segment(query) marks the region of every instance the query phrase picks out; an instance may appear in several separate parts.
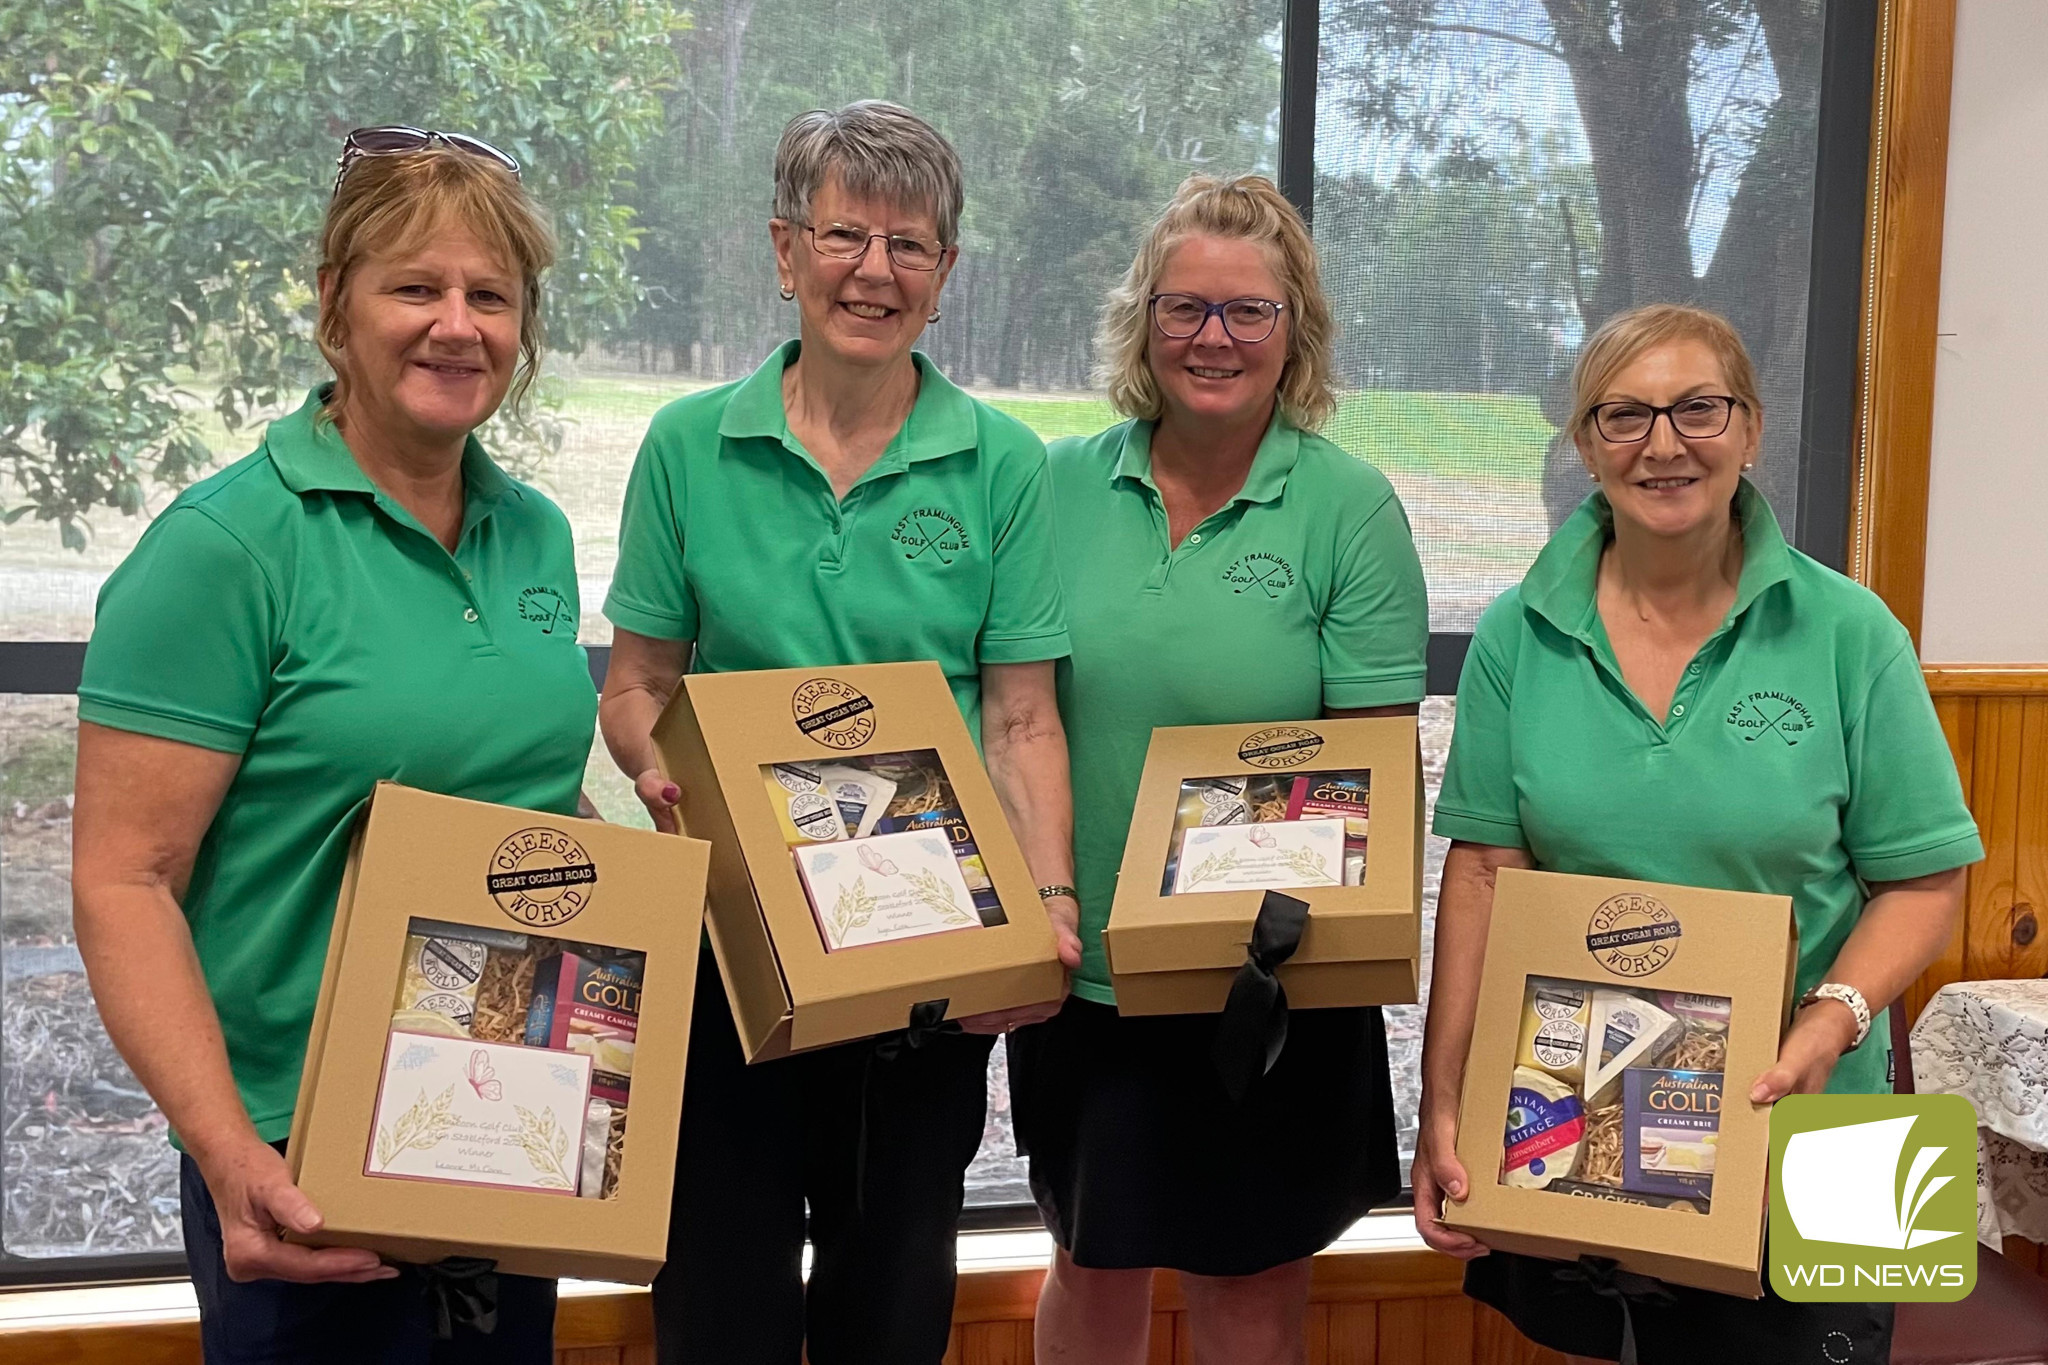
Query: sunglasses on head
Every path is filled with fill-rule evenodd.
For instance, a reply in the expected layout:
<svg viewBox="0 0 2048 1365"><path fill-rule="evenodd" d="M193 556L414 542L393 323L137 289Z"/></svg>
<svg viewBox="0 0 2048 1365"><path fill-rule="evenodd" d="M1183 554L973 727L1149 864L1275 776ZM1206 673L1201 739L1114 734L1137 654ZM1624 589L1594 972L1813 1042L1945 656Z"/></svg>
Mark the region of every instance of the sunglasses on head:
<svg viewBox="0 0 2048 1365"><path fill-rule="evenodd" d="M517 180L520 175L520 163L507 153L483 140L466 134L445 132L400 125L358 128L347 135L338 161L334 187L337 192L342 181L355 164L366 157L409 154L424 150L438 142L462 152L489 160L507 171Z"/></svg>

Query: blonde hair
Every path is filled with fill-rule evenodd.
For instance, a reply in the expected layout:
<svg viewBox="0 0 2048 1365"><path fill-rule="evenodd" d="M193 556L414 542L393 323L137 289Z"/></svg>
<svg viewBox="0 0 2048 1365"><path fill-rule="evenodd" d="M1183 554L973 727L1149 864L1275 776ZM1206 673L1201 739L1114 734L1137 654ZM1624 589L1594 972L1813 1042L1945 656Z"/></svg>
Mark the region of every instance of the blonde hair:
<svg viewBox="0 0 2048 1365"><path fill-rule="evenodd" d="M408 154L363 157L352 164L341 180L326 213L321 235L320 268L334 283L316 324L315 341L337 378L326 411L338 411L345 395L341 353L346 341L345 294L352 272L367 257L415 250L452 225L468 231L503 262L519 271L523 282L519 365L507 398L516 411L537 374L543 343L541 274L555 261L556 239L541 209L510 172L482 157L439 144Z"/></svg>
<svg viewBox="0 0 2048 1365"><path fill-rule="evenodd" d="M1298 212L1269 179L1251 174L1225 180L1198 174L1184 180L1163 212L1149 228L1129 269L1107 298L1098 324L1096 380L1119 412L1150 421L1161 414L1161 393L1147 360L1151 310L1149 300L1173 250L1192 236L1204 235L1255 242L1266 248L1286 296L1287 352L1279 386L1278 401L1287 419L1304 430L1318 430L1337 407L1332 356L1336 327L1322 286L1316 245Z"/></svg>
<svg viewBox="0 0 2048 1365"><path fill-rule="evenodd" d="M1731 395L1742 403L1755 420L1764 413L1753 363L1736 329L1721 315L1689 305L1663 303L1641 306L1616 315L1601 326L1584 345L1573 372L1574 406L1567 432L1576 439L1590 427L1593 408L1600 403L1616 375L1647 352L1659 346L1679 341L1701 341L1718 358Z"/></svg>

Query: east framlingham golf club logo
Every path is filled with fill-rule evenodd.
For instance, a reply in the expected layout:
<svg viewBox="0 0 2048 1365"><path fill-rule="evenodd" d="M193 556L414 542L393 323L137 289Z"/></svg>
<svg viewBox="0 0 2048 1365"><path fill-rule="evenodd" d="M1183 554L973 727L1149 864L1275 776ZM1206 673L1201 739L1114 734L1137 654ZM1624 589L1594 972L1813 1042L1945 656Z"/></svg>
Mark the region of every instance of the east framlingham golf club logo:
<svg viewBox="0 0 2048 1365"><path fill-rule="evenodd" d="M1962 1298L1975 1283L1975 1247L1969 1218L1975 1207L1974 1116L1966 1102L1952 1096L1888 1097L1803 1096L1783 1102L1773 1116L1773 1147L1777 1154L1770 1251L1773 1284L1782 1296L1794 1299L1898 1300ZM1864 1118L1873 1102L1890 1109L1888 1116L1843 1124L1842 1118Z"/></svg>

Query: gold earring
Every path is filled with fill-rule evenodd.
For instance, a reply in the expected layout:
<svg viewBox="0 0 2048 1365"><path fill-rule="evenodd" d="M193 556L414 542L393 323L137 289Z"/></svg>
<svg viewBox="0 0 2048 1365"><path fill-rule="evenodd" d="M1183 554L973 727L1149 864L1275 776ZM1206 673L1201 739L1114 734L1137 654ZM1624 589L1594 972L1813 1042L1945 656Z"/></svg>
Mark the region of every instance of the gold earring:
<svg viewBox="0 0 2048 1365"><path fill-rule="evenodd" d="M1748 472L1754 469L1755 466L1753 462L1745 463L1741 466L1741 472Z"/></svg>
<svg viewBox="0 0 2048 1365"><path fill-rule="evenodd" d="M779 290L781 298L785 301L792 301L795 297L795 291L787 287L783 287Z"/></svg>
<svg viewBox="0 0 2048 1365"><path fill-rule="evenodd" d="M1599 482L1599 474L1595 471L1588 468L1587 472L1589 479L1595 482Z"/></svg>

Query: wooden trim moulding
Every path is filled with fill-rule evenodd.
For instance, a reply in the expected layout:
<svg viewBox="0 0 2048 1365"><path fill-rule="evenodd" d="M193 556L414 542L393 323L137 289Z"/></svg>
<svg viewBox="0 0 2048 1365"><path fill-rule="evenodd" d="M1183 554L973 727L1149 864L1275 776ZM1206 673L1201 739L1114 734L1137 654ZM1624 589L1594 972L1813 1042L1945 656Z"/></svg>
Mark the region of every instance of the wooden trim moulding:
<svg viewBox="0 0 2048 1365"><path fill-rule="evenodd" d="M2048 663L1980 664L1960 663L1924 664L1923 671L1930 693L1937 696L2048 696Z"/></svg>
<svg viewBox="0 0 2048 1365"><path fill-rule="evenodd" d="M1923 600L1931 440L1956 0L1882 0L1873 99L1870 193L1860 344L1856 463L1849 552L1850 575L1876 591L1919 641Z"/></svg>

